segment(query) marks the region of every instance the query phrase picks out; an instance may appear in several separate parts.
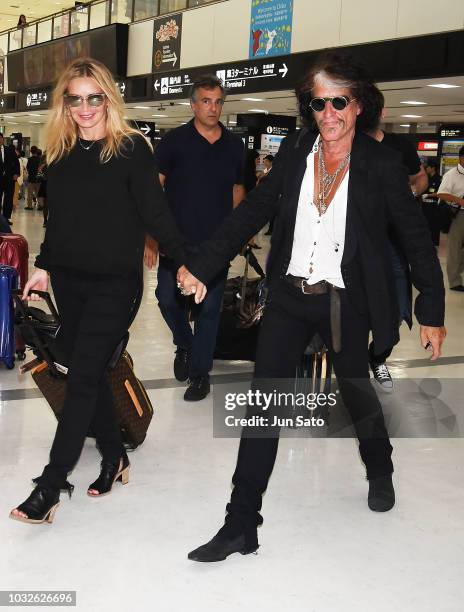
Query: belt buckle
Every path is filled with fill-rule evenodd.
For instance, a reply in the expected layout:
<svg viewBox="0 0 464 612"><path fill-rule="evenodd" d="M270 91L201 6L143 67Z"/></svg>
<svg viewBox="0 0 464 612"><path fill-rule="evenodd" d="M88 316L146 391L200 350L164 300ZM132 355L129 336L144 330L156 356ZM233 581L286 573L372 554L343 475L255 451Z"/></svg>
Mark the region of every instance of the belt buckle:
<svg viewBox="0 0 464 612"><path fill-rule="evenodd" d="M310 288L306 280L307 279L302 279L301 282L300 287L302 291L303 294L309 294L312 292L310 291L306 291L305 289L305 285L309 288Z"/></svg>

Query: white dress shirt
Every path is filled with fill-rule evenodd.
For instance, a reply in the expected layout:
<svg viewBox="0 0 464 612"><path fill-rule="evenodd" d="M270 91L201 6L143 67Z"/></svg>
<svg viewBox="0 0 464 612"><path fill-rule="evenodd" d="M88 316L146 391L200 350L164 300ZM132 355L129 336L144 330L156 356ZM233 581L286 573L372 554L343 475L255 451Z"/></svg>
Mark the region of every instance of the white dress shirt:
<svg viewBox="0 0 464 612"><path fill-rule="evenodd" d="M314 202L314 156L318 149L319 141L319 136L307 158L307 165L301 186L294 235L291 260L286 274L307 278L308 284L314 284L324 280L340 288L345 288L341 272L341 264L344 248L349 174L348 170L338 188L326 212L321 217Z"/></svg>
<svg viewBox="0 0 464 612"><path fill-rule="evenodd" d="M458 163L457 167L451 169L444 174L442 181L438 190L438 193L453 195L460 198L464 197L464 167L459 164Z"/></svg>

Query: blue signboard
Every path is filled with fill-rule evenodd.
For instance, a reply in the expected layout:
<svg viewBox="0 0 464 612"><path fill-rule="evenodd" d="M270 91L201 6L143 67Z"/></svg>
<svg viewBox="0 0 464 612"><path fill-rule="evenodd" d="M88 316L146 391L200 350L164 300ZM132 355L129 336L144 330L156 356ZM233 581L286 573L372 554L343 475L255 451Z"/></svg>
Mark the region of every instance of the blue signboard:
<svg viewBox="0 0 464 612"><path fill-rule="evenodd" d="M293 12L293 0L252 0L251 7L250 33L249 50L249 58L284 55L291 53L292 20Z"/></svg>

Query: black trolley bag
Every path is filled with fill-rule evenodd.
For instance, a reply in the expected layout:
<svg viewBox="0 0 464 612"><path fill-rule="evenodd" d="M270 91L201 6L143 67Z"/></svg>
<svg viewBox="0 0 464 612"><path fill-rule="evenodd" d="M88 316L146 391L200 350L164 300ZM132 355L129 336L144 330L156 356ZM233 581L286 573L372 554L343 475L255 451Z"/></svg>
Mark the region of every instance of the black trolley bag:
<svg viewBox="0 0 464 612"><path fill-rule="evenodd" d="M50 311L50 314L39 308L29 306L22 301L20 291L15 292L16 324L24 339L26 344L34 353L35 359L21 367L22 372L31 371L32 377L52 409L58 420L63 408L66 390L67 367L62 364L64 360L60 354L56 340L60 325L59 315L48 292L32 291L44 299ZM133 360L126 350L129 334L127 333L117 347L108 365L107 373L112 391L125 449L132 450L143 443L153 415L153 407L142 383L136 377L133 368ZM94 435L89 430L89 436Z"/></svg>
<svg viewBox="0 0 464 612"><path fill-rule="evenodd" d="M226 283L221 309L221 313L216 342L214 358L224 360L247 360L254 361L261 318L263 313L266 295L265 275L250 246L246 246L242 253L245 258L245 267L243 276L229 278ZM250 265L260 277L249 280L248 275Z"/></svg>

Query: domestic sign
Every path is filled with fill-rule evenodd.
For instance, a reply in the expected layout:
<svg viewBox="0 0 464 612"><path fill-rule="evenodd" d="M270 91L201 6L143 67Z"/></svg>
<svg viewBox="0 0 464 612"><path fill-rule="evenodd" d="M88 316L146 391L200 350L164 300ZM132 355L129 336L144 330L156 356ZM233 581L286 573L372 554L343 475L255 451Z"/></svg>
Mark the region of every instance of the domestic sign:
<svg viewBox="0 0 464 612"><path fill-rule="evenodd" d="M193 82L201 75L211 73L217 75L221 80L230 94L268 91L286 89L287 83L296 81L298 73L301 74L298 61L293 61L289 58L275 60L265 59L231 63L183 70L168 73L161 76L154 75L153 88L153 99L158 100L188 97L189 89Z"/></svg>
<svg viewBox="0 0 464 612"><path fill-rule="evenodd" d="M154 21L153 67L153 73L159 73L171 70L178 67L180 63L182 28L182 13L171 15L163 19L158 19Z"/></svg>
<svg viewBox="0 0 464 612"><path fill-rule="evenodd" d="M50 91L31 91L31 92L18 93L18 111L39 110L49 109L50 99Z"/></svg>
<svg viewBox="0 0 464 612"><path fill-rule="evenodd" d="M291 53L292 20L293 18L293 0L252 0L251 7L249 50L249 58L278 56Z"/></svg>

